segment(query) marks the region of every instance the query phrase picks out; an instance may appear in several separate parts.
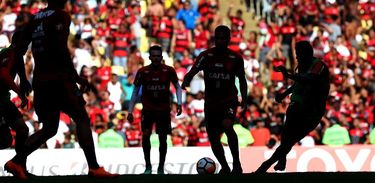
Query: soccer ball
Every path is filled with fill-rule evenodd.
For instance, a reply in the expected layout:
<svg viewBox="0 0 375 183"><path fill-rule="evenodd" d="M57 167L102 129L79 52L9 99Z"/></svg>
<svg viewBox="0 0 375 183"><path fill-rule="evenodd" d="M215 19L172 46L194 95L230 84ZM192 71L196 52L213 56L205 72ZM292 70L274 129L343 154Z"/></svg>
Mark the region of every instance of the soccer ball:
<svg viewBox="0 0 375 183"><path fill-rule="evenodd" d="M199 160L198 161L196 165L196 167L198 174L214 174L216 170L216 166L215 161L208 157L204 157Z"/></svg>

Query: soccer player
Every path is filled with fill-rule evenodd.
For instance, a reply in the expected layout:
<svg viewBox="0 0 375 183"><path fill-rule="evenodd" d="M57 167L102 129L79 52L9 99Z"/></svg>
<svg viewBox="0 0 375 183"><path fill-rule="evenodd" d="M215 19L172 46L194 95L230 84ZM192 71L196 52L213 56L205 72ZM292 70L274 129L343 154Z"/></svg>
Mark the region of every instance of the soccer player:
<svg viewBox="0 0 375 183"><path fill-rule="evenodd" d="M284 92L275 96L275 100L280 103L283 99L291 93L291 102L288 107L286 114L286 118L283 131L281 137L281 142L279 146L270 158L264 162L262 164L256 171L256 173L265 173L276 161L277 163L273 169L282 171L285 170L286 164L286 157L292 147L311 131L316 128L325 112L326 100L328 96L330 86L329 79L329 71L326 64L313 56L313 49L309 42L305 41L296 42L296 56L298 63L296 75L289 73L284 66L277 67L277 70L283 74L287 78L294 80L294 84Z"/></svg>
<svg viewBox="0 0 375 183"><path fill-rule="evenodd" d="M67 46L67 41L69 33L69 28L71 20L69 14L63 10L67 0L47 0L49 6L35 15L25 29L20 46L20 54L26 52L28 44L32 41L32 51L35 61L35 67L33 80L34 100L35 110L39 119L43 124L43 128L32 135L28 138L25 144L25 150L17 153L15 157L8 161L5 165L5 169L17 177L23 179L27 179L25 167L27 156L37 149L50 138L56 134L59 122L60 110L67 114L76 122L77 128L77 137L86 157L89 169L88 175L92 177L103 178L111 178L119 175L109 173L99 166L96 158L93 140L90 127L90 121L85 109L85 102L81 93L87 90L88 81L80 77L74 68ZM76 84L80 84L80 89Z"/></svg>
<svg viewBox="0 0 375 183"><path fill-rule="evenodd" d="M194 76L202 69L204 73L205 88L205 104L204 108L205 114L205 120L207 123L207 131L211 145L212 151L221 165L222 168L219 173L224 174L231 173L230 168L226 160L223 147L220 141L220 137L223 132L228 136L228 144L233 157L233 168L232 173L236 174L242 174L242 168L239 157L239 151L237 135L233 128L237 106L239 105L237 89L235 85L235 77L239 78L241 98L241 105L244 109L246 106L247 92L247 86L244 69L244 63L242 56L231 50L228 47L231 35L230 30L227 26L221 25L215 29L214 41L216 46L203 52L197 57L195 62L190 71L185 76L182 85L183 89L188 86Z"/></svg>
<svg viewBox="0 0 375 183"><path fill-rule="evenodd" d="M182 104L182 92L180 84L178 82L177 74L173 68L162 63L163 58L162 55L162 47L155 45L149 49L151 64L140 69L137 73L134 83L135 87L133 91L131 100L129 106L129 113L127 118L129 122L133 123L133 117L132 113L135 102L140 89L142 87L141 103L143 104L141 125L142 135L142 146L144 154L145 164L145 169L144 174L152 174L152 168L150 158L151 145L150 141L150 137L152 133L154 123L155 123L160 145L159 146L159 165L157 171L158 174L164 174L164 166L167 149L167 135L171 133L171 121L170 114L171 108L170 93L170 83L172 83L176 90L178 107L177 108L177 115L180 115L182 111L181 102Z"/></svg>
<svg viewBox="0 0 375 183"><path fill-rule="evenodd" d="M28 101L25 94L21 90L19 86L14 82L14 78L17 72L17 69L15 57L15 41L18 33L15 33L12 39L12 44L7 48L3 49L0 53L0 121L2 117L6 123L0 124L0 149L4 149L10 147L12 144L12 136L9 127L15 130L16 134L15 147L16 152L20 152L22 151L29 132L28 128L23 119L22 115L15 105L10 99L10 95L9 90L12 90L17 93L22 102L20 107L24 107L27 105Z"/></svg>

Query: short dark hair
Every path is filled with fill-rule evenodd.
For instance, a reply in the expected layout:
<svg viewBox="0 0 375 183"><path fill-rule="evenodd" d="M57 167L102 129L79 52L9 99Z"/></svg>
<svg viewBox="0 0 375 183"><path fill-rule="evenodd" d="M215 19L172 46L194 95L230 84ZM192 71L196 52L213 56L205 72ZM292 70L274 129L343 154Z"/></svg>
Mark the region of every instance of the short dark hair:
<svg viewBox="0 0 375 183"><path fill-rule="evenodd" d="M158 51L162 52L162 47L158 45L154 45L149 48L149 52L150 54L152 50Z"/></svg>
<svg viewBox="0 0 375 183"><path fill-rule="evenodd" d="M216 27L215 30L215 35L220 32L221 33L223 33L229 37L230 37L231 32L228 26L222 25L220 25Z"/></svg>
<svg viewBox="0 0 375 183"><path fill-rule="evenodd" d="M300 41L298 42L297 42L295 47L297 52L300 53L304 53L302 54L306 56L307 57L313 57L313 48L311 44L309 43L311 42L305 41Z"/></svg>

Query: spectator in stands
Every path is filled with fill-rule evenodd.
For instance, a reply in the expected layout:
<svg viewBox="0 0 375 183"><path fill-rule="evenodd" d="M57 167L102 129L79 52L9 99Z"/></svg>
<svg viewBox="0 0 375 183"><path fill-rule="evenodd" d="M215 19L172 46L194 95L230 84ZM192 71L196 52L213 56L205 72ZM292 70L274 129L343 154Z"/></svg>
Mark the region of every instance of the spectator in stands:
<svg viewBox="0 0 375 183"><path fill-rule="evenodd" d="M239 148L244 148L249 146L253 144L254 143L254 139L252 135L252 134L249 129L245 128L241 123L237 122L233 125L233 127L237 135L239 146ZM221 140L220 140L223 144L228 145L228 139L224 132L224 134L221 136Z"/></svg>
<svg viewBox="0 0 375 183"><path fill-rule="evenodd" d="M185 27L185 23L183 21L179 21L178 20L176 29L175 29L172 37L171 46L171 52L173 53L173 57L175 61L181 62L183 57L184 51L188 49L189 50L190 50L192 42L192 36L191 31L190 31Z"/></svg>
<svg viewBox="0 0 375 183"><path fill-rule="evenodd" d="M340 125L340 121L336 118L330 118L331 126L324 131L323 136L322 143L326 145L333 146L340 146L351 143L350 138L350 136L348 130Z"/></svg>
<svg viewBox="0 0 375 183"><path fill-rule="evenodd" d="M115 126L113 122L108 122L107 125L106 130L98 136L98 147L101 148L123 148L125 145L125 139L119 134L115 131L116 125Z"/></svg>
<svg viewBox="0 0 375 183"><path fill-rule="evenodd" d="M178 11L176 15L176 19L184 22L187 29L191 31L193 31L195 28L196 22L198 18L200 15L197 11L191 8L191 2L188 0L186 0L184 3L184 4L183 8Z"/></svg>
<svg viewBox="0 0 375 183"><path fill-rule="evenodd" d="M251 145L256 146L266 146L270 139L270 131L269 129L265 127L265 124L264 119L259 119L255 121L256 125L256 127L251 129L250 131L254 139L254 143Z"/></svg>

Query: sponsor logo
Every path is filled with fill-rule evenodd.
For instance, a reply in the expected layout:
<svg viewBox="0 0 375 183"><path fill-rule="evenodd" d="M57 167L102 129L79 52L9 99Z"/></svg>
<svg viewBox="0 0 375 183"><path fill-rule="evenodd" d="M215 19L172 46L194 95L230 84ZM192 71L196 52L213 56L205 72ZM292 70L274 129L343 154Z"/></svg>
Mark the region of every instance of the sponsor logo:
<svg viewBox="0 0 375 183"><path fill-rule="evenodd" d="M51 16L55 11L53 10L47 10L49 11L41 12L40 12L35 15L35 19L40 19Z"/></svg>
<svg viewBox="0 0 375 183"><path fill-rule="evenodd" d="M223 68L224 66L224 64L220 63L215 63L214 67L215 66L216 67Z"/></svg>
<svg viewBox="0 0 375 183"><path fill-rule="evenodd" d="M149 85L145 88L147 88L147 90L157 91L160 90L164 90L167 88L163 85Z"/></svg>
<svg viewBox="0 0 375 183"><path fill-rule="evenodd" d="M217 79L228 80L230 79L230 75L229 74L221 73L209 73L209 78L213 79Z"/></svg>

